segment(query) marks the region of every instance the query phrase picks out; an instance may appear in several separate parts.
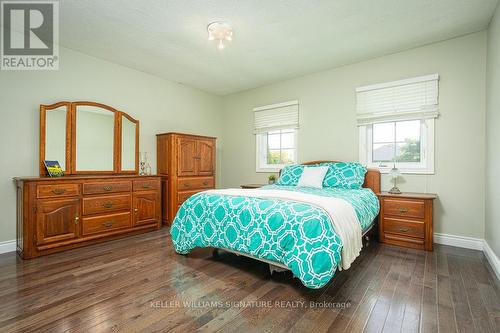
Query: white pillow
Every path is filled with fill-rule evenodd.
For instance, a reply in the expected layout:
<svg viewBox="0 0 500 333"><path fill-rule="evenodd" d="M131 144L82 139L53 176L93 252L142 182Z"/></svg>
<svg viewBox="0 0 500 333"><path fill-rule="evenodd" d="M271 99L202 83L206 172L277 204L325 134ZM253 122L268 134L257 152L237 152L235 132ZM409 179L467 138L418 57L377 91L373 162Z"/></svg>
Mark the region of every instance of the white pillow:
<svg viewBox="0 0 500 333"><path fill-rule="evenodd" d="M328 166L323 166L321 167L305 167L300 178L297 187L301 187L323 188L323 181L328 170Z"/></svg>

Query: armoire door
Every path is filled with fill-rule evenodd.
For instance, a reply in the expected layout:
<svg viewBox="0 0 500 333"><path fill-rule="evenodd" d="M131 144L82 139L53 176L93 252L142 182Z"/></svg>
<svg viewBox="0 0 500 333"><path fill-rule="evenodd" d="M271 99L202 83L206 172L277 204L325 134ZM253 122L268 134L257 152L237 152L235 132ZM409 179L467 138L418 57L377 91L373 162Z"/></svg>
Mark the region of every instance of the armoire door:
<svg viewBox="0 0 500 333"><path fill-rule="evenodd" d="M180 176L192 176L196 175L197 147L197 143L196 139L191 138L187 137L181 137L177 139L177 149L178 155L177 162L178 164L177 169L177 174Z"/></svg>
<svg viewBox="0 0 500 333"><path fill-rule="evenodd" d="M80 206L80 202L78 198L74 198L72 199L44 201L39 201L37 205L36 216L36 241L37 245L65 241L77 238L79 234Z"/></svg>
<svg viewBox="0 0 500 333"><path fill-rule="evenodd" d="M197 175L205 175L209 176L214 174L215 162L215 142L212 140L205 140L199 139L201 140L197 140Z"/></svg>
<svg viewBox="0 0 500 333"><path fill-rule="evenodd" d="M133 202L134 212L134 226L145 224L152 223L157 223L157 210L159 202L156 193L146 193L142 194L134 194Z"/></svg>

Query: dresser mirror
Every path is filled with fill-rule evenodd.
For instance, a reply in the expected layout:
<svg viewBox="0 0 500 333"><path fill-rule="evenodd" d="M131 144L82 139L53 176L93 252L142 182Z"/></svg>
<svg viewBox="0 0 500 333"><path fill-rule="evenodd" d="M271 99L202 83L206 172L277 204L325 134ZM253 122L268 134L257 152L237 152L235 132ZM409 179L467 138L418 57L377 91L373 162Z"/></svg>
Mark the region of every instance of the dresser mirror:
<svg viewBox="0 0 500 333"><path fill-rule="evenodd" d="M50 105L40 105L40 175L47 175L43 160L57 160L66 174L138 174L138 152L139 122L125 113L103 104L91 102L61 102Z"/></svg>
<svg viewBox="0 0 500 333"><path fill-rule="evenodd" d="M138 149L136 142L137 124L125 114L121 114L121 169L124 171L136 171L136 156Z"/></svg>
<svg viewBox="0 0 500 333"><path fill-rule="evenodd" d="M115 126L114 121L114 112L103 108L86 105L76 105L76 143L75 168L77 172L94 171L114 171L113 157L114 135Z"/></svg>
<svg viewBox="0 0 500 333"><path fill-rule="evenodd" d="M40 174L45 176L46 172L44 160L58 161L61 167L66 173L70 173L70 161L69 150L71 149L69 145L71 138L70 130L71 124L71 103L65 102L61 102L50 105L42 105L40 108Z"/></svg>

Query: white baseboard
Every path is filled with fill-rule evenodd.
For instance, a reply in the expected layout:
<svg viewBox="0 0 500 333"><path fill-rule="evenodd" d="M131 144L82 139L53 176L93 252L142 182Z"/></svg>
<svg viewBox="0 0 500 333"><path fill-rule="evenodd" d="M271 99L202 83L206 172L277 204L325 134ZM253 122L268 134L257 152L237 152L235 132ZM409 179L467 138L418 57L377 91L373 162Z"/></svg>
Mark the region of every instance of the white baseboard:
<svg viewBox="0 0 500 333"><path fill-rule="evenodd" d="M500 280L500 260L485 240L484 239L483 250L483 251L492 268L496 275L499 280Z"/></svg>
<svg viewBox="0 0 500 333"><path fill-rule="evenodd" d="M477 238L461 236L457 236L448 234L434 233L434 242L440 244L464 248L483 251L494 272L500 281L500 260L485 240Z"/></svg>
<svg viewBox="0 0 500 333"><path fill-rule="evenodd" d="M458 247L471 249L478 250L483 250L484 239L470 237L450 235L451 234L434 233L434 242L440 244Z"/></svg>
<svg viewBox="0 0 500 333"><path fill-rule="evenodd" d="M8 240L10 241L6 241L0 242L0 254L17 251L16 250L16 240Z"/></svg>

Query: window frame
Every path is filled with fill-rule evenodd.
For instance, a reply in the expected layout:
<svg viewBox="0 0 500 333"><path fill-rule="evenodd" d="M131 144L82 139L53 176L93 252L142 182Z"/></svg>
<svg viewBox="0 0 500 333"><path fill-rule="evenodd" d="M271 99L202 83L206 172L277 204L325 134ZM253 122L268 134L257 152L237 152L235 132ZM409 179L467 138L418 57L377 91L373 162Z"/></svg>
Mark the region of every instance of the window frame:
<svg viewBox="0 0 500 333"><path fill-rule="evenodd" d="M271 130L265 132L259 133L255 135L256 139L256 172L261 173L265 173L278 172L284 167L289 164L267 164L267 156L268 152L267 141L267 137L268 133L277 130ZM294 160L292 164L296 164L298 159L298 128L284 128L280 131L293 131L294 139L294 148L295 152L294 156ZM265 159L266 163L262 163Z"/></svg>
<svg viewBox="0 0 500 333"><path fill-rule="evenodd" d="M435 174L434 157L434 134L435 118L428 118L426 119L403 119L388 121L375 122L371 124L359 125L359 152L360 162L370 168L377 168L384 174L389 173L394 164L393 162L373 162L373 124L393 122L401 122L411 120L420 120L421 122L420 144L421 158L422 156L421 162L416 163L412 162L395 162L396 167L404 174Z"/></svg>

